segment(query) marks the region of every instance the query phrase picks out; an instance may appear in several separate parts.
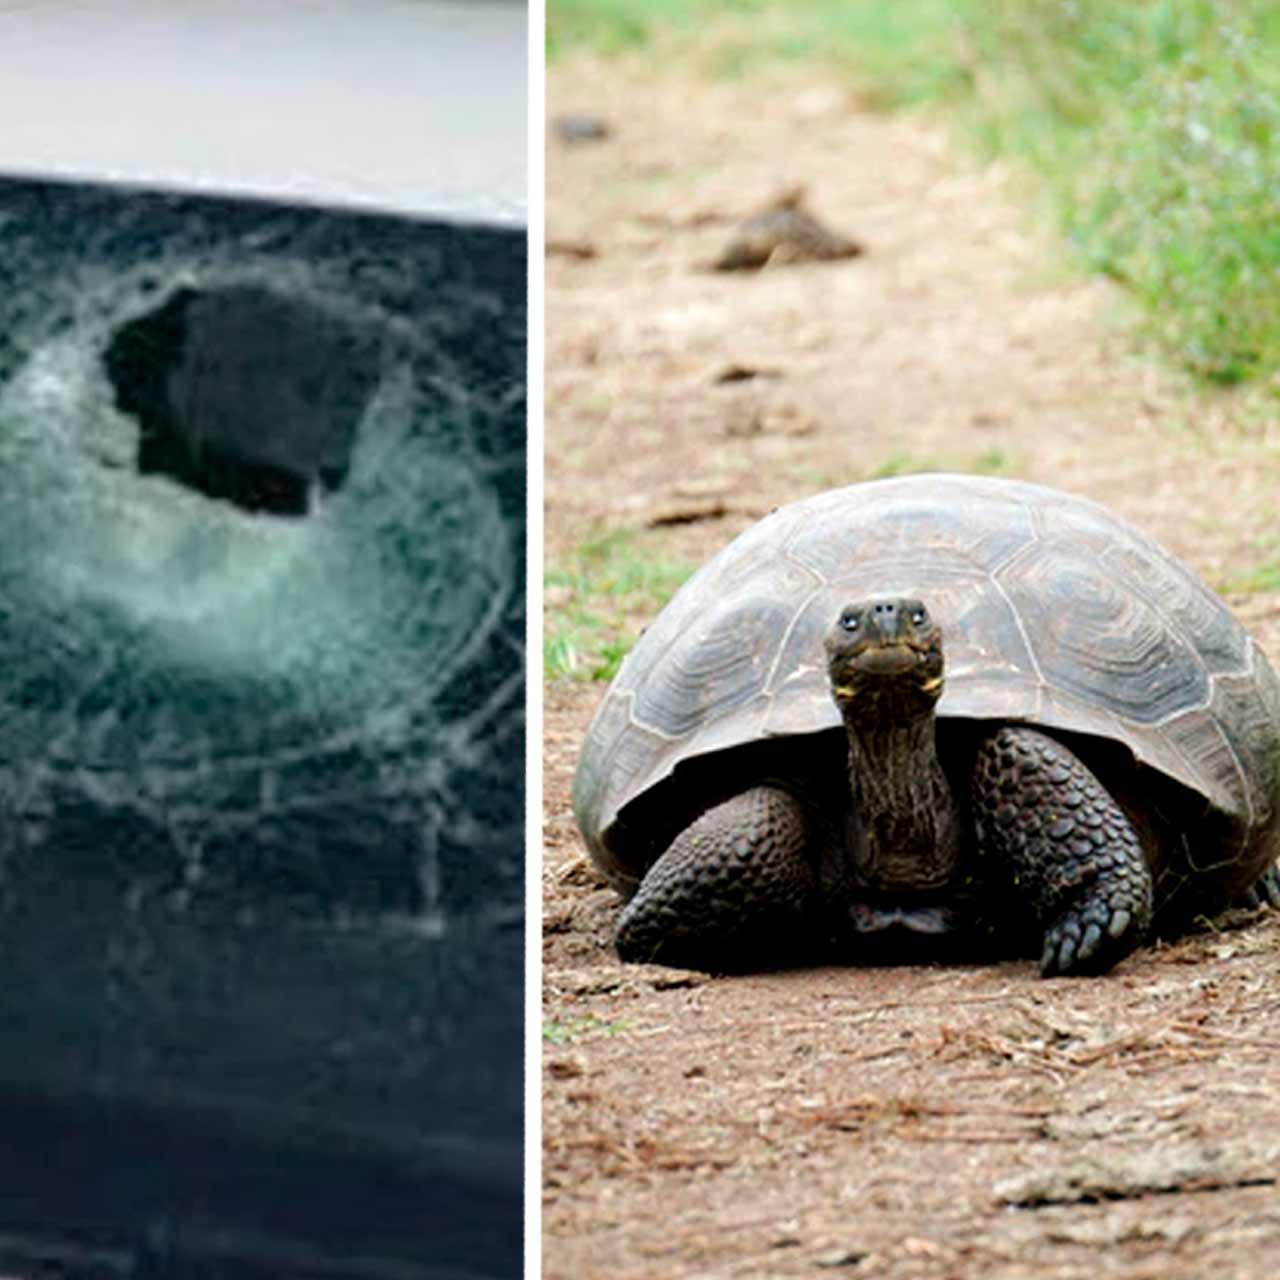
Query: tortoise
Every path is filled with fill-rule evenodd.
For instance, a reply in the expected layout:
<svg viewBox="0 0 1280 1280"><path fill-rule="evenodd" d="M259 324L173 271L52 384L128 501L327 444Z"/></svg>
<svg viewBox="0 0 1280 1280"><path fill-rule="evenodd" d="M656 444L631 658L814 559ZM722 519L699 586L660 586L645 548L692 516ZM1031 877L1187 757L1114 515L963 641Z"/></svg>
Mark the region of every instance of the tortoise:
<svg viewBox="0 0 1280 1280"><path fill-rule="evenodd" d="M1280 685L1260 648L1206 585L1164 548L1096 503L1026 481L937 473L856 484L783 506L733 541L682 587L624 661L591 724L574 777L574 810L592 859L627 902L614 941L621 958L711 970L764 969L816 960L854 963L1039 955L1043 975L1105 973L1153 932L1171 936L1235 904L1280 903L1274 862L1280 849Z"/></svg>

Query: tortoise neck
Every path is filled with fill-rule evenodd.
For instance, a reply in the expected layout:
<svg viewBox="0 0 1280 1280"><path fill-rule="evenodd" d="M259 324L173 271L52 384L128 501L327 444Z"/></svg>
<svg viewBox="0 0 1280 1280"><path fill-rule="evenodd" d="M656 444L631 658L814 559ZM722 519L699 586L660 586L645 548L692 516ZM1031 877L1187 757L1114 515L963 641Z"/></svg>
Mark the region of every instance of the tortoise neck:
<svg viewBox="0 0 1280 1280"><path fill-rule="evenodd" d="M889 722L874 719L869 723L845 714L852 807L849 836L856 877L864 886L889 892L910 892L942 888L952 880L959 862L961 833L956 801L937 754L936 718L931 708L927 713Z"/></svg>

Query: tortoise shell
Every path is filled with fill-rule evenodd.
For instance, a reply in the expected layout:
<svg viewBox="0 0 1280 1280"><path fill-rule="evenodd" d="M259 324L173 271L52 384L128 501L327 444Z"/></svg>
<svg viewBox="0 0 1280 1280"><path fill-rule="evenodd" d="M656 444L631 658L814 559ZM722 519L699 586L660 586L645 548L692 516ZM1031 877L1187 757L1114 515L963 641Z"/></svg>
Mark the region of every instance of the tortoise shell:
<svg viewBox="0 0 1280 1280"><path fill-rule="evenodd" d="M829 757L843 765L842 729L827 681L822 637L846 602L882 594L922 598L943 629L947 684L938 708L940 737L955 722L1018 722L1122 746L1135 778L1139 806L1175 807L1187 879L1218 877L1231 889L1250 883L1276 855L1280 791L1280 685L1260 648L1193 571L1144 534L1091 501L1026 482L975 476L923 475L853 485L782 507L734 540L685 583L630 653L599 707L581 753L574 785L575 813L592 857L616 889L628 894L676 831L726 794L752 784L749 772L788 772L802 783ZM751 744L774 743L766 755Z"/></svg>

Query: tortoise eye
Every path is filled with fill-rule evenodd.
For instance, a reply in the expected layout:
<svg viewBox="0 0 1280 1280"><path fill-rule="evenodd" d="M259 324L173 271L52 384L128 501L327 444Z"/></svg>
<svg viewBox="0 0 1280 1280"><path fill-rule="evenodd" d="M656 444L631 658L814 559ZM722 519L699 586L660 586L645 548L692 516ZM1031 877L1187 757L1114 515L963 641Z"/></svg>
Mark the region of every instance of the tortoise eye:
<svg viewBox="0 0 1280 1280"><path fill-rule="evenodd" d="M859 618L857 613L850 611L843 614L840 619L840 624L843 629L849 632L854 632L858 630L860 623Z"/></svg>
<svg viewBox="0 0 1280 1280"><path fill-rule="evenodd" d="M916 626L923 626L928 620L928 614L926 610L923 606L918 606L911 611L911 620Z"/></svg>

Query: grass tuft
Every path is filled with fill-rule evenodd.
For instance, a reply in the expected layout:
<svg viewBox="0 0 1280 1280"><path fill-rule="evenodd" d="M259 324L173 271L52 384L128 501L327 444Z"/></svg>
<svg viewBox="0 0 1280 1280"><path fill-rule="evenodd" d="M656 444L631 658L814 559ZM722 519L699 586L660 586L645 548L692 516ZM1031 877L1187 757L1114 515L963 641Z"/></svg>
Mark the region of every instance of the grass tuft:
<svg viewBox="0 0 1280 1280"><path fill-rule="evenodd" d="M927 458L923 458L906 451L895 451L879 463L869 469L865 477L868 480L886 479L911 474L926 473L942 469L937 462Z"/></svg>
<svg viewBox="0 0 1280 1280"><path fill-rule="evenodd" d="M590 1035L614 1036L629 1030L631 1024L623 1019L608 1021L591 1012L575 1019L545 1019L542 1028L542 1038L544 1042L554 1045L566 1044Z"/></svg>
<svg viewBox="0 0 1280 1280"><path fill-rule="evenodd" d="M976 474L999 476L1017 475L1021 469L1015 457L1005 450L998 447L992 447L975 455L966 469Z"/></svg>
<svg viewBox="0 0 1280 1280"><path fill-rule="evenodd" d="M1280 592L1280 562L1271 561L1259 565L1248 571L1243 571L1229 577L1219 584L1218 589L1221 593L1230 595L1234 594L1247 595Z"/></svg>
<svg viewBox="0 0 1280 1280"><path fill-rule="evenodd" d="M544 673L548 678L611 681L638 633L695 568L691 565L654 555L647 539L632 530L619 530L586 541L559 562L549 566L545 579Z"/></svg>

